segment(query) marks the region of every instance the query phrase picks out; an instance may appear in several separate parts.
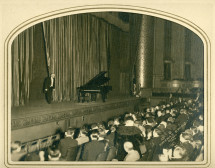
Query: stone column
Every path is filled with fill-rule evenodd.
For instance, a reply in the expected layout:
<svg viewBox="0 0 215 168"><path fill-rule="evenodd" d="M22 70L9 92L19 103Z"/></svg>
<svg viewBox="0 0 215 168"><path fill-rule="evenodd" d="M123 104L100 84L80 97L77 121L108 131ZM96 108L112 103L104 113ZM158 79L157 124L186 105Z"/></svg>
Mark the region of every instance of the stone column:
<svg viewBox="0 0 215 168"><path fill-rule="evenodd" d="M144 15L142 15L139 40L137 51L136 73L137 85L138 89L136 90L139 90L142 97L146 97L151 96L153 84L153 61L154 41L154 18L150 16Z"/></svg>

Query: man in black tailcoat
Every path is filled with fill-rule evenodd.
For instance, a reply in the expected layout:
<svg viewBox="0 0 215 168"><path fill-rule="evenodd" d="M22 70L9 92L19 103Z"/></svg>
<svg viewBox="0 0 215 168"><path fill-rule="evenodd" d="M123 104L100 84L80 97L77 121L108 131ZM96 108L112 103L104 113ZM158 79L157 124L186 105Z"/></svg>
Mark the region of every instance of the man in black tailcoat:
<svg viewBox="0 0 215 168"><path fill-rule="evenodd" d="M53 98L52 93L55 88L55 74L51 74L50 76L45 79L44 84L44 91L47 102L50 104Z"/></svg>

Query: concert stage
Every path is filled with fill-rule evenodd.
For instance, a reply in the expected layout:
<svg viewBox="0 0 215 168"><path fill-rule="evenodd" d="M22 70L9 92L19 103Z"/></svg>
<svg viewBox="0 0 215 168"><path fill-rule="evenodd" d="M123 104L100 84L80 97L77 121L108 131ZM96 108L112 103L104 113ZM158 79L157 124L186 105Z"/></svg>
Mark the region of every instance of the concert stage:
<svg viewBox="0 0 215 168"><path fill-rule="evenodd" d="M11 139L14 140L20 140L21 142L25 142L29 141L54 134L57 128L64 130L70 126L73 127L80 127L85 124L89 124L107 120L112 117L122 114L127 111L133 111L135 105L144 100L132 97L128 98L108 99L104 104L100 99L96 102L86 102L82 103L66 102L54 102L51 104L47 104L45 100L38 101L32 102L24 106L18 107L13 107L11 110L11 128L12 132Z"/></svg>

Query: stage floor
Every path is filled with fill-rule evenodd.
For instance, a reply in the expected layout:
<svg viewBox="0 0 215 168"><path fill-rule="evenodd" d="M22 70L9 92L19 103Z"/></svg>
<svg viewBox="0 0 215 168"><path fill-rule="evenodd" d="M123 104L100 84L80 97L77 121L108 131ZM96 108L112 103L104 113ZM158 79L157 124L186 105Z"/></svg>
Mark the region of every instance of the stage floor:
<svg viewBox="0 0 215 168"><path fill-rule="evenodd" d="M124 98L126 97L122 98L114 98L106 100L106 102L101 102L103 101L99 100L95 102L91 102L77 103L69 101L67 102L53 102L50 104L49 104L44 100L34 101L27 104L23 106L16 107L12 107L11 110L11 119L25 118L28 117L54 113L64 111L68 111L78 109L91 107L96 106L105 106L114 103L116 103L138 99L134 97L130 97Z"/></svg>

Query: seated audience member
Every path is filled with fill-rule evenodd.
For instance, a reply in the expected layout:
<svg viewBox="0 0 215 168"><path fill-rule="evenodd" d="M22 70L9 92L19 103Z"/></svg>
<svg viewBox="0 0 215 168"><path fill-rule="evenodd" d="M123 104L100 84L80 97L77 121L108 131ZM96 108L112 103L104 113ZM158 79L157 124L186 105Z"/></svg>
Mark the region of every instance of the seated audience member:
<svg viewBox="0 0 215 168"><path fill-rule="evenodd" d="M122 115L124 116L123 119L125 119L127 117L131 116L131 113L127 111Z"/></svg>
<svg viewBox="0 0 215 168"><path fill-rule="evenodd" d="M44 149L44 155L43 156L44 156L44 160L47 161L49 160L48 156L51 150L58 149L59 149L59 146L60 140L56 140L58 141L54 141L50 147L49 145L49 147ZM43 151L40 151L39 154L40 158L41 157L43 153ZM64 133L65 135L65 132Z"/></svg>
<svg viewBox="0 0 215 168"><path fill-rule="evenodd" d="M124 158L126 154L125 150L124 149L123 145L125 141L131 141L134 145L134 149L139 151L140 152L139 146L139 142L141 143L143 139L142 137L142 133L140 129L135 126L134 125L134 121L132 117L130 116L129 116L125 118L125 125L123 126L119 126L117 130L117 142L118 148L117 159L120 161L122 161Z"/></svg>
<svg viewBox="0 0 215 168"><path fill-rule="evenodd" d="M111 125L108 132L107 133L106 139L109 141L109 146L111 147L115 146L116 131L116 126L112 125Z"/></svg>
<svg viewBox="0 0 215 168"><path fill-rule="evenodd" d="M163 110L158 110L157 112L157 116L156 121L158 124L163 121L164 121L165 117L165 111Z"/></svg>
<svg viewBox="0 0 215 168"><path fill-rule="evenodd" d="M171 162L172 161L186 161L187 159L187 153L186 149L182 146L176 146L173 151L172 155L169 156Z"/></svg>
<svg viewBox="0 0 215 168"><path fill-rule="evenodd" d="M146 125L146 119L143 119L142 124L143 127L147 126ZM145 129L146 129L146 128L145 127Z"/></svg>
<svg viewBox="0 0 215 168"><path fill-rule="evenodd" d="M150 112L146 112L145 117L146 118L153 117L152 113Z"/></svg>
<svg viewBox="0 0 215 168"><path fill-rule="evenodd" d="M192 137L194 135L192 130L190 129L186 129L184 132L191 135Z"/></svg>
<svg viewBox="0 0 215 168"><path fill-rule="evenodd" d="M134 127L135 126L141 130L143 137L146 137L146 130L144 126L142 125L142 121L138 120L137 119L134 123Z"/></svg>
<svg viewBox="0 0 215 168"><path fill-rule="evenodd" d="M193 160L192 157L193 157L195 152L196 152L194 149L194 147L191 141L190 143L186 142L184 142L186 143L182 143L181 146L185 149L186 153L186 157L182 158L185 160L183 161L188 161L191 160L189 161Z"/></svg>
<svg viewBox="0 0 215 168"><path fill-rule="evenodd" d="M156 117L158 118L162 116L163 115L161 110L157 110L156 113Z"/></svg>
<svg viewBox="0 0 215 168"><path fill-rule="evenodd" d="M193 126L197 128L198 133L203 133L204 129L203 122L199 121L194 121Z"/></svg>
<svg viewBox="0 0 215 168"><path fill-rule="evenodd" d="M170 117L171 117L170 111L172 110L168 107L169 108L166 108L164 117L164 121L165 121Z"/></svg>
<svg viewBox="0 0 215 168"><path fill-rule="evenodd" d="M163 161L164 162L169 161L169 156L173 155L172 154L172 149L167 149L163 148L163 153L158 155L159 161Z"/></svg>
<svg viewBox="0 0 215 168"><path fill-rule="evenodd" d="M114 124L115 126L119 126L120 125L120 121L119 117L115 117L117 118L114 118Z"/></svg>
<svg viewBox="0 0 215 168"><path fill-rule="evenodd" d="M76 150L75 148L78 147L78 141L74 139L73 140L74 132L75 130L71 128L70 127L67 131L66 133L65 131L65 137L63 140L62 138L59 144L59 148L61 155L62 159L67 159L68 150L71 148L74 148L74 151L75 152L77 152L77 148Z"/></svg>
<svg viewBox="0 0 215 168"><path fill-rule="evenodd" d="M189 118L188 113L187 115L187 110L185 109L181 109L180 111L180 115L176 118L175 123L179 126L183 125L185 122L186 124Z"/></svg>
<svg viewBox="0 0 215 168"><path fill-rule="evenodd" d="M89 132L91 128L91 126L87 124L85 124L80 128L83 129L87 132Z"/></svg>
<svg viewBox="0 0 215 168"><path fill-rule="evenodd" d="M24 160L24 156L28 153L26 152L21 150L21 142L20 141L16 141L12 143L11 146L11 160L14 161L23 161Z"/></svg>
<svg viewBox="0 0 215 168"><path fill-rule="evenodd" d="M151 117L147 117L149 118L146 118L146 125L144 126L146 131L146 136L147 140L151 139L152 135L152 130L153 128L156 124L155 120Z"/></svg>
<svg viewBox="0 0 215 168"><path fill-rule="evenodd" d="M100 153L104 152L105 148L105 143L101 142L103 141L98 141L99 137L99 133L98 130L94 129L96 130L92 130L90 137L91 141L85 144L83 151L83 155L82 157L83 161L96 161L97 158Z"/></svg>
<svg viewBox="0 0 215 168"><path fill-rule="evenodd" d="M153 131L153 138L152 138L149 140L145 142L146 146L147 152L144 157L144 160L147 161L159 161L158 156L162 153L161 138L162 132L159 128L155 128Z"/></svg>
<svg viewBox="0 0 215 168"><path fill-rule="evenodd" d="M193 136L198 133L198 131L196 127L192 126L191 125L190 129L192 132L192 134Z"/></svg>
<svg viewBox="0 0 215 168"><path fill-rule="evenodd" d="M71 138L76 139L80 136L80 128L76 128L74 131L73 137Z"/></svg>
<svg viewBox="0 0 215 168"><path fill-rule="evenodd" d="M80 145L81 145L85 143L89 142L89 137L87 135L89 134L84 130L86 129L81 128L83 129L79 129L78 134L76 131L77 135L78 136L74 136L74 139L77 140L79 146Z"/></svg>
<svg viewBox="0 0 215 168"><path fill-rule="evenodd" d="M146 131L146 140L150 140L151 139L153 135L152 136L153 132L151 127L151 129L147 128Z"/></svg>
<svg viewBox="0 0 215 168"><path fill-rule="evenodd" d="M107 123L107 127L110 128L113 124L114 126L114 120L110 119Z"/></svg>
<svg viewBox="0 0 215 168"><path fill-rule="evenodd" d="M155 117L148 117L150 118L146 118L147 124L148 125L153 126L151 127L155 127L157 124L157 123L154 118Z"/></svg>
<svg viewBox="0 0 215 168"><path fill-rule="evenodd" d="M203 122L203 115L199 115L199 120Z"/></svg>
<svg viewBox="0 0 215 168"><path fill-rule="evenodd" d="M119 126L117 130L117 133L123 135L130 135L141 134L141 130L138 128L134 126L134 122L133 117L129 116L130 117L126 117L125 120L125 125L123 126Z"/></svg>
<svg viewBox="0 0 215 168"><path fill-rule="evenodd" d="M166 133L170 133L169 134L173 132L177 129L177 125L175 124L173 123L175 122L169 121L165 122L167 123L166 132Z"/></svg>
<svg viewBox="0 0 215 168"><path fill-rule="evenodd" d="M156 115L156 111L155 107L151 107L151 109L150 110L152 115L155 116Z"/></svg>
<svg viewBox="0 0 215 168"><path fill-rule="evenodd" d="M145 127L146 129L150 129L154 127L156 124L156 122L153 117L147 117L146 119L146 123Z"/></svg>
<svg viewBox="0 0 215 168"><path fill-rule="evenodd" d="M104 140L106 136L106 132L107 134L108 130L106 130L106 123L104 122L100 123L98 123L99 139L100 140Z"/></svg>
<svg viewBox="0 0 215 168"><path fill-rule="evenodd" d="M168 122L174 123L175 119L176 118L173 118L172 116L168 118L167 121Z"/></svg>
<svg viewBox="0 0 215 168"><path fill-rule="evenodd" d="M135 114L131 113L130 114L135 122L136 120L137 122L137 116Z"/></svg>
<svg viewBox="0 0 215 168"><path fill-rule="evenodd" d="M192 135L185 132L184 132L180 134L180 142L183 143L190 143L191 142L193 137L192 136Z"/></svg>
<svg viewBox="0 0 215 168"><path fill-rule="evenodd" d="M91 125L91 130L98 130L98 125L95 123Z"/></svg>
<svg viewBox="0 0 215 168"><path fill-rule="evenodd" d="M203 146L204 140L204 135L202 134L203 135L196 134L193 136L193 140L195 144L195 146L197 149L201 148L202 144Z"/></svg>
<svg viewBox="0 0 215 168"><path fill-rule="evenodd" d="M124 143L124 149L127 153L127 154L124 159L124 161L130 162L139 160L140 159L140 155L139 155L138 151L134 150L133 145L131 142L127 141Z"/></svg>
<svg viewBox="0 0 215 168"><path fill-rule="evenodd" d="M159 124L160 125L158 126L163 125L166 130L167 124L167 122L163 121Z"/></svg>
<svg viewBox="0 0 215 168"><path fill-rule="evenodd" d="M49 150L49 152L48 157L49 161L62 161L60 160L64 161L64 159L61 159L61 154L59 149L55 148L51 149L53 150Z"/></svg>
<svg viewBox="0 0 215 168"><path fill-rule="evenodd" d="M176 109L174 108L173 107L170 111L171 116L174 118L176 117Z"/></svg>

